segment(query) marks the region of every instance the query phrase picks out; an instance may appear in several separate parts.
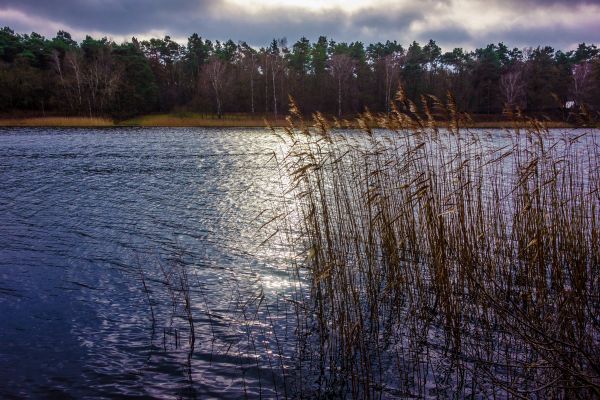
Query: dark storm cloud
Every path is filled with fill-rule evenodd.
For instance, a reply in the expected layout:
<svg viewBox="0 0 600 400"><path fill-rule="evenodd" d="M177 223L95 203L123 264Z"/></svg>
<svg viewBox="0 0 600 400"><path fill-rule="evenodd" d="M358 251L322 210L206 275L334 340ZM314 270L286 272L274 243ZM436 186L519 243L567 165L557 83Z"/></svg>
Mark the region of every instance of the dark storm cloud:
<svg viewBox="0 0 600 400"><path fill-rule="evenodd" d="M275 37L287 37L296 39L302 36L315 37L322 34L341 40L371 39L375 36L387 33L392 34L405 30L413 21L422 18L423 12L367 8L353 14L334 7L323 12L295 7L273 7L260 9L248 15L248 10L233 6L218 0L174 0L167 2L156 0L123 0L119 1L81 0L55 0L44 2L37 0L3 0L0 4L0 23L2 23L2 8L19 11L30 16L49 20L82 31L97 31L115 35L132 35L149 31L164 31L174 36L186 36L194 32L198 32L207 37L224 39L229 37L243 39L255 44L263 44ZM38 27L37 31L43 32L43 27Z"/></svg>
<svg viewBox="0 0 600 400"><path fill-rule="evenodd" d="M296 6L260 6L253 9L219 0L0 0L0 25L8 25L20 32L36 31L49 36L54 34L58 28L71 30L78 39L85 33L99 33L103 35L125 37L163 32L176 38L183 39L195 31L206 38L244 40L253 45L264 45L274 38L286 37L292 42L302 36L315 40L321 34L339 41L356 41L370 42L391 39L407 44L414 40L425 41L431 38L444 47L459 46L472 47L500 41L517 46L547 44L559 47L582 41L597 42L600 35L598 24L590 21L589 12L600 13L600 0L493 0L489 1L467 0L426 0L419 2L401 0L383 5L374 0L371 5L348 10L337 7L318 10ZM534 13L543 21L552 16L564 19L564 24L547 23L542 25L528 16ZM509 14L503 21L493 20L497 9ZM481 27L474 23L483 18L491 19L488 26ZM568 16L561 16L564 10L571 12ZM579 15L586 22L578 23ZM523 17L530 26L523 26Z"/></svg>
<svg viewBox="0 0 600 400"><path fill-rule="evenodd" d="M298 10L293 13L283 13L273 10L266 10L258 14L249 17L241 12L237 13L228 13L224 16L218 16L211 18L198 19L188 24L182 33L187 34L193 32L199 32L203 37L219 39L233 38L235 40L245 40L251 45L258 46L268 44L273 38L287 38L294 40L303 36L312 37L316 35L339 36L346 31L346 17L341 13L332 13L325 15Z"/></svg>
<svg viewBox="0 0 600 400"><path fill-rule="evenodd" d="M75 28L103 31L114 34L126 34L153 29L171 28L176 27L180 24L188 24L190 16L201 16L203 11L209 11L215 4L215 0L171 0L167 1L157 0L52 0L45 1L35 0L0 0L0 7L20 11L30 16L46 18L52 21L62 23Z"/></svg>
<svg viewBox="0 0 600 400"><path fill-rule="evenodd" d="M490 32L481 38L487 43L493 43L504 42L510 46L519 47L536 47L539 45L549 45L553 46L557 49L566 49L575 44L583 42L590 43L598 43L600 36L600 25L595 25L591 26L584 24L567 27L524 27L497 32Z"/></svg>
<svg viewBox="0 0 600 400"><path fill-rule="evenodd" d="M247 40L256 45L262 45L269 42L274 38L286 37L294 41L303 36L316 39L320 34L339 41L364 41L379 40L383 37L397 39L401 35L405 34L410 24L423 18L423 13L399 10L394 12L387 10L365 9L356 14L349 13L336 8L330 9L325 12L311 11L296 9L275 8L254 14L249 18L241 12L237 15L228 14L221 18L206 19L200 26L204 35L215 37L231 37Z"/></svg>

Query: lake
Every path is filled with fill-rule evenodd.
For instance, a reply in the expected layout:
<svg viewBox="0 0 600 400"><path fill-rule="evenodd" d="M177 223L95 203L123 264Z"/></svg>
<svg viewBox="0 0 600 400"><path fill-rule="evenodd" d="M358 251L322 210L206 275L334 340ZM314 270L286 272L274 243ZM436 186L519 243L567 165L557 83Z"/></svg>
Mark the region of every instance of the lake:
<svg viewBox="0 0 600 400"><path fill-rule="evenodd" d="M262 225L270 219L270 210L277 208L279 181L271 160L278 140L264 130L219 129L10 129L0 131L0 383L0 397L53 395L77 397L131 395L135 396L221 398L273 396L282 380L281 368L271 368L275 328L281 344L293 321L284 315L251 314L256 308L249 299L277 304L284 301L288 284L287 251L260 244L275 231ZM195 337L194 348L190 352L189 327L181 287L189 279Z"/></svg>
<svg viewBox="0 0 600 400"><path fill-rule="evenodd" d="M290 182L276 162L285 152L281 141L266 129L139 128L75 129L0 129L0 356L0 398L28 397L85 398L130 397L182 398L284 398L316 381L303 373L302 360L296 360L299 349L297 307L308 296L303 277L296 275L295 262L306 260L308 249L293 248L289 235L299 235L294 224L294 205L285 200ZM511 144L511 137L500 130L484 137L484 148L501 149ZM598 145L590 140L577 145L576 152ZM348 133L360 142L363 133ZM305 325L301 330L310 333L313 327Z"/></svg>

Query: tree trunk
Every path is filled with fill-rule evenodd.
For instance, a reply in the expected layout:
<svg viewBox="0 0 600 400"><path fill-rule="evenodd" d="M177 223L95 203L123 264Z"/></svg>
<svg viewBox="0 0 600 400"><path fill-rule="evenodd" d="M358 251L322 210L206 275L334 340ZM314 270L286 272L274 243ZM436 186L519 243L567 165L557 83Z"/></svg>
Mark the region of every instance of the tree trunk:
<svg viewBox="0 0 600 400"><path fill-rule="evenodd" d="M265 114L269 113L268 112L268 67L268 58L265 57Z"/></svg>
<svg viewBox="0 0 600 400"><path fill-rule="evenodd" d="M254 102L254 86L253 75L251 74L250 82L251 90L251 113L253 114L255 113Z"/></svg>
<svg viewBox="0 0 600 400"><path fill-rule="evenodd" d="M338 117L341 118L342 112L342 93L341 82L341 78L342 77L338 76Z"/></svg>
<svg viewBox="0 0 600 400"><path fill-rule="evenodd" d="M277 116L277 103L275 77L275 65L276 64L272 63L272 77L273 93L274 115Z"/></svg>
<svg viewBox="0 0 600 400"><path fill-rule="evenodd" d="M255 65L254 59L254 55L252 52L251 59L252 57L251 68L250 78L251 98L251 111L253 115L255 113L254 102L254 78L253 80L254 75Z"/></svg>

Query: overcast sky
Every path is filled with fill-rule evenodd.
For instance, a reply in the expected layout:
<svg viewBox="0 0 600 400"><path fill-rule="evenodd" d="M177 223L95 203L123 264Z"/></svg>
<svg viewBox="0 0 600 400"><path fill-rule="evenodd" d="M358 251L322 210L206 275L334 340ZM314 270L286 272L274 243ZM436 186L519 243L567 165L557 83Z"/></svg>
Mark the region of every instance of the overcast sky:
<svg viewBox="0 0 600 400"><path fill-rule="evenodd" d="M414 40L424 42L432 38L446 50L456 47L472 48L499 41L518 47L548 45L563 49L569 49L582 42L599 44L600 40L600 0L344 0L325 1L313 0L38 0L0 0L0 25L10 27L20 33L36 32L52 38L59 29L68 30L78 41L87 34L109 37L116 41L128 40L133 36L143 38L169 35L183 44L194 31L205 38L243 40L254 46L266 45L273 38L286 37L290 45L303 35L314 41L321 34L339 41L361 41L368 43L390 39L407 45Z"/></svg>

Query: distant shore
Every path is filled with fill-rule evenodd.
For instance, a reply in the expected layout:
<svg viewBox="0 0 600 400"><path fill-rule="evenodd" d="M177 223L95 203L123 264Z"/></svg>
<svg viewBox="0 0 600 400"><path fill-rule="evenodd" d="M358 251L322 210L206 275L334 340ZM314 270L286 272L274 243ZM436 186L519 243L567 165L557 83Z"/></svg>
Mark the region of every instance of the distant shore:
<svg viewBox="0 0 600 400"><path fill-rule="evenodd" d="M218 118L215 116L193 115L161 114L154 115L145 115L123 120L116 120L108 118L92 117L34 117L0 118L0 127L263 127L267 126L265 120L272 126L285 126L287 122L284 117L275 119L271 117L267 118L235 115L227 115L222 118Z"/></svg>
<svg viewBox="0 0 600 400"><path fill-rule="evenodd" d="M141 116L119 121L107 118L93 117L18 117L14 118L0 117L0 127L216 127L236 127L240 128L259 127L266 127L267 123L273 127L281 127L289 124L283 116L278 118L237 114L225 115L221 118L214 116L188 114L157 114ZM500 119L490 119L482 121L475 120L467 124L463 128L498 129L514 127L515 122ZM574 128L578 125L561 121L545 121L547 128ZM358 128L353 119L348 119L350 128ZM438 121L441 127L446 125L446 121Z"/></svg>

